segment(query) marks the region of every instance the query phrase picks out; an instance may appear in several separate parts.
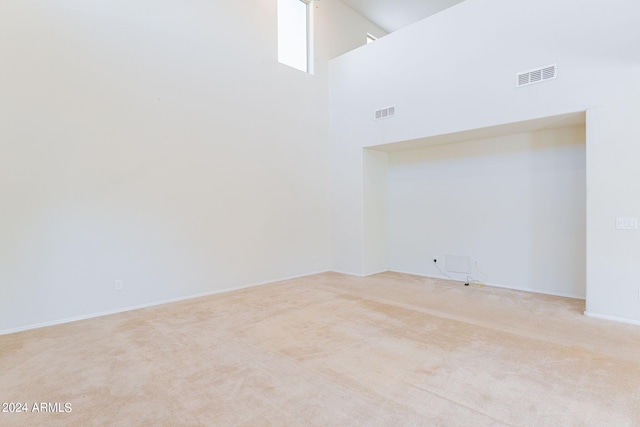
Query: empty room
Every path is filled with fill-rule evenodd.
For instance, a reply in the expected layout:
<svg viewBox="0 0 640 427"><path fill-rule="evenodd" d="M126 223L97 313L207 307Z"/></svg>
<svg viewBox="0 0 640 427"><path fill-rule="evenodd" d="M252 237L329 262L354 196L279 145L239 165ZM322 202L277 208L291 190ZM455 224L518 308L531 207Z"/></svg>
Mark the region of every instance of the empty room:
<svg viewBox="0 0 640 427"><path fill-rule="evenodd" d="M268 0L2 0L0 12L0 426L174 425L178 426L640 426L640 199L633 187L640 179L640 25L639 1L586 2L575 0Z"/></svg>

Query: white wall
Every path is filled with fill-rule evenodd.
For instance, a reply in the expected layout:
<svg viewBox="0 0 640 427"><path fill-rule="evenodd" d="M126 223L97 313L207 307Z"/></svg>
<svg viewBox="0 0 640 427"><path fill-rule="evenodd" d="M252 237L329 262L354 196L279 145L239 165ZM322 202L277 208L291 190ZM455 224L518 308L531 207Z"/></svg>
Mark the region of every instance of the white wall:
<svg viewBox="0 0 640 427"><path fill-rule="evenodd" d="M605 5L597 2L543 0L525 5L509 0L468 0L438 14L391 34L372 44L336 58L331 63L331 208L332 266L356 274L363 274L365 230L361 225L364 217L362 148L588 110L587 152L602 152L619 145L627 146L635 132L634 125L626 124L622 133L612 130L613 119L596 120L591 110L601 108L603 114L619 115L617 105L640 80L640 52L637 48L640 32L636 17L640 15L640 2L633 0L613 0ZM629 256L636 256L635 247L617 248L611 226L616 217L595 216L603 223L596 224L591 219L596 203L611 201L607 212L626 216L628 192L610 182L610 177L622 174L633 182L640 179L637 168L614 172L615 164L628 165L626 150L616 149L595 176L590 172L599 160L588 161L587 253L594 245L601 245L602 254L630 250ZM589 265L587 298L589 307L596 307L599 314L640 322L640 302L635 278L640 276L640 266L628 262L616 277L624 291L619 290L600 305L588 300L607 294L610 285L604 274L597 276ZM558 79L518 89L514 85L517 72L554 63L558 65ZM374 110L395 104L397 116L392 119L373 121ZM589 262L607 262L610 256L588 257ZM632 301L623 302L632 292L637 295ZM632 102L631 116L640 111ZM595 231L602 227L609 227L603 235ZM617 196L604 195L605 188Z"/></svg>
<svg viewBox="0 0 640 427"><path fill-rule="evenodd" d="M441 145L426 148L389 153L388 176L389 244L389 266L390 270L442 278L433 262L434 256L439 259L440 268L446 273L445 254L469 256L479 263L479 271L472 269L471 277L490 284L573 297L585 298L585 238L586 230L585 133L584 126L579 126ZM466 281L467 274L447 273L455 279Z"/></svg>
<svg viewBox="0 0 640 427"><path fill-rule="evenodd" d="M317 38L316 52L320 58L333 58L367 44L366 39L367 32L379 38L387 35L385 31L365 18L353 9L338 0L331 0L327 2L323 1L313 1L314 13L317 21L316 30L321 31L321 37ZM325 60L320 62L319 67L326 72L329 63Z"/></svg>
<svg viewBox="0 0 640 427"><path fill-rule="evenodd" d="M616 230L615 223L616 217L640 217L640 200L636 186L640 181L640 170L638 163L640 154L640 80L635 86L628 88L628 97L620 102L604 107L590 110L587 116L587 186L588 190L587 205L587 314L598 317L633 320L640 324L640 235L638 230Z"/></svg>
<svg viewBox="0 0 640 427"><path fill-rule="evenodd" d="M364 149L363 154L364 173L363 178L363 196L364 208L363 225L364 229L363 256L363 272L365 276L389 270L389 262L388 253L389 249L388 210L388 166L389 156L383 152Z"/></svg>
<svg viewBox="0 0 640 427"><path fill-rule="evenodd" d="M329 267L328 228L328 59L364 42L366 32L377 28L336 0L324 0L316 6L316 76L311 76L277 63L276 0L246 2L214 0L155 1L145 0L7 0L0 2L0 189L0 331L6 330L325 270ZM113 290L116 279L124 280L124 291ZM348 14L338 24L331 19L334 13Z"/></svg>
<svg viewBox="0 0 640 427"><path fill-rule="evenodd" d="M634 20L640 12L640 3L634 0L611 0L605 7L595 2L542 0L528 5L524 14L522 4L511 0L467 0L433 16L384 37L376 42L350 52L331 61L332 118L337 136L350 146L371 146L556 115L594 108L625 94L629 81L637 78L635 67L640 63L640 55L635 42L640 33ZM515 85L515 73L551 63L558 63L558 79L546 83L517 89ZM388 120L372 121L374 110L396 104L396 117ZM580 9L580 19L576 19L575 11Z"/></svg>

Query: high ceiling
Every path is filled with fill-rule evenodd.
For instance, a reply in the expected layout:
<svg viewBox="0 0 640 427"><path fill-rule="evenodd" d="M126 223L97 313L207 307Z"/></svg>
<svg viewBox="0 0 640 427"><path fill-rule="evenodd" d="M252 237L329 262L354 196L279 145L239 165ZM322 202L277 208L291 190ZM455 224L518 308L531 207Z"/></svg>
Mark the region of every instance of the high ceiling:
<svg viewBox="0 0 640 427"><path fill-rule="evenodd" d="M342 2L355 10L383 29L388 32L392 32L439 12L465 0L342 0Z"/></svg>

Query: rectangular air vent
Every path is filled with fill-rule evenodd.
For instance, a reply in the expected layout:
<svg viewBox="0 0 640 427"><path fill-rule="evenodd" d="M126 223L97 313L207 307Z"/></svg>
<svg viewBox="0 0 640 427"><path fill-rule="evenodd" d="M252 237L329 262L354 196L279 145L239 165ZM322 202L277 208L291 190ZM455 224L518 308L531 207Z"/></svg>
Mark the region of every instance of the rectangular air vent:
<svg viewBox="0 0 640 427"><path fill-rule="evenodd" d="M391 107L384 108L376 111L375 114L375 120L376 120L393 117L395 116L395 110L396 110L395 106L389 106Z"/></svg>
<svg viewBox="0 0 640 427"><path fill-rule="evenodd" d="M467 256L462 256L452 255L446 254L446 270L450 272L465 273L471 273L471 257Z"/></svg>
<svg viewBox="0 0 640 427"><path fill-rule="evenodd" d="M517 73L516 78L516 87L520 87L533 84L538 83L556 78L556 64L546 66L534 69Z"/></svg>

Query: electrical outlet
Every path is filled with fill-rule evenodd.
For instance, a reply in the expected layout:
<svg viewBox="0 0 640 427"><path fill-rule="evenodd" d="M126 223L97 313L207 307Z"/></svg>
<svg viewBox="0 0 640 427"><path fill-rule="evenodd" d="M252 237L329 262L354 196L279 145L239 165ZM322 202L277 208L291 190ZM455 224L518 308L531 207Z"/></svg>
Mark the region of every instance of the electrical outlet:
<svg viewBox="0 0 640 427"><path fill-rule="evenodd" d="M122 290L124 289L123 280L115 280L115 290Z"/></svg>
<svg viewBox="0 0 640 427"><path fill-rule="evenodd" d="M623 230L637 230L638 228L638 218L636 217L630 217L628 218L623 217L619 218L616 218L616 229Z"/></svg>
<svg viewBox="0 0 640 427"><path fill-rule="evenodd" d="M473 263L474 267L479 268L480 266L480 262L477 260L476 259Z"/></svg>

